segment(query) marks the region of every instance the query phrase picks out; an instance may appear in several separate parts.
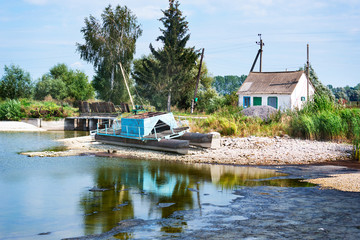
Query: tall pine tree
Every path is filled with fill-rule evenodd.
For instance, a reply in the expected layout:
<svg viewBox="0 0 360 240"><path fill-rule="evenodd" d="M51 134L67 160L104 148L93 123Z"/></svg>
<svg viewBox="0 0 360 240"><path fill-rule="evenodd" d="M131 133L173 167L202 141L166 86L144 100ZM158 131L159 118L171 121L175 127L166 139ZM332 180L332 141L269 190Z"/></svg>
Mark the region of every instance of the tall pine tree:
<svg viewBox="0 0 360 240"><path fill-rule="evenodd" d="M195 66L199 53L192 48L187 48L186 45L190 37L188 33L188 23L179 8L179 2L174 0L169 0L169 8L163 12L164 16L160 20L165 28L160 28L162 35L155 39L163 43L162 48L156 49L150 43L151 56L145 57L135 64L133 76L136 82L138 89L145 95L150 92L153 97L152 100L162 101L159 107L167 106L167 111L170 111L171 105L180 103L187 97L183 93L189 91L189 87L195 85L195 79L191 71Z"/></svg>

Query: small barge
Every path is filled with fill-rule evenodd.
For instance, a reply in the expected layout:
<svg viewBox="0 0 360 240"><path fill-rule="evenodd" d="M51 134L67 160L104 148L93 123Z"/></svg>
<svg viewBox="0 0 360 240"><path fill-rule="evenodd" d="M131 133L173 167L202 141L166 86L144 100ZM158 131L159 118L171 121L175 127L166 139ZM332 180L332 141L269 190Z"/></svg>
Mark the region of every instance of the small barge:
<svg viewBox="0 0 360 240"><path fill-rule="evenodd" d="M120 125L116 120L112 127L106 127L103 129L97 129L94 140L105 143L129 147L134 147L179 153L180 154L187 154L190 141L186 139L179 139L189 130L189 126L181 126L179 127L172 113L154 112L147 112L140 114L134 115L127 117L123 117Z"/></svg>

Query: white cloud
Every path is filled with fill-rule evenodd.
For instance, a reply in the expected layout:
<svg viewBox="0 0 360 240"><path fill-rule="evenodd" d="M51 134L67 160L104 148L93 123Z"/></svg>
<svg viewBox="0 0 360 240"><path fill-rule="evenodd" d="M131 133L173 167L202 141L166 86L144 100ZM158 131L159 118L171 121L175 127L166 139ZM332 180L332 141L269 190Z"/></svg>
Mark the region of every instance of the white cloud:
<svg viewBox="0 0 360 240"><path fill-rule="evenodd" d="M145 6L143 7L136 7L133 9L132 9L133 11L139 19L157 19L161 17L162 16L162 12L160 11L159 7L155 6Z"/></svg>
<svg viewBox="0 0 360 240"><path fill-rule="evenodd" d="M23 0L26 2L30 4L37 5L44 5L48 3L48 0Z"/></svg>
<svg viewBox="0 0 360 240"><path fill-rule="evenodd" d="M360 32L360 28L356 27L353 28L349 30L350 34L355 35L359 34Z"/></svg>
<svg viewBox="0 0 360 240"><path fill-rule="evenodd" d="M80 68L83 68L85 66L80 62L76 62L70 65L72 66L70 67L78 69Z"/></svg>

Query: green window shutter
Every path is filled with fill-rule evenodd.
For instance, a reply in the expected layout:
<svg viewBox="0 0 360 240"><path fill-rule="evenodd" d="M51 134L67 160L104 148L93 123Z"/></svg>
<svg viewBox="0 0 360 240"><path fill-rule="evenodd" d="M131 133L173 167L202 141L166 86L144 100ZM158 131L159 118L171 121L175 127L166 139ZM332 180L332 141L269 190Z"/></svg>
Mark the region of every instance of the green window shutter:
<svg viewBox="0 0 360 240"><path fill-rule="evenodd" d="M268 97L268 105L273 107L277 109L278 107L278 98L276 97Z"/></svg>
<svg viewBox="0 0 360 240"><path fill-rule="evenodd" d="M261 106L262 104L262 98L260 97L253 97L253 105L256 106Z"/></svg>

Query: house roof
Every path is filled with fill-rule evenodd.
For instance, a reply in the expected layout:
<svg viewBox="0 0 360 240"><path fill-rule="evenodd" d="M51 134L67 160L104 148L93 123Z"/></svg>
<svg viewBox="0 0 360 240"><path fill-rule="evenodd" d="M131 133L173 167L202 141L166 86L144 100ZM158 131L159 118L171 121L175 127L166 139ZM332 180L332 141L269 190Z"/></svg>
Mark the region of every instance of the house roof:
<svg viewBox="0 0 360 240"><path fill-rule="evenodd" d="M239 89L237 94L241 95L252 94L291 94L295 88L304 71L289 71L285 72L251 72L246 79Z"/></svg>

